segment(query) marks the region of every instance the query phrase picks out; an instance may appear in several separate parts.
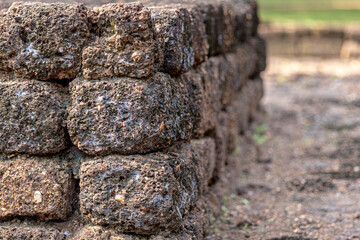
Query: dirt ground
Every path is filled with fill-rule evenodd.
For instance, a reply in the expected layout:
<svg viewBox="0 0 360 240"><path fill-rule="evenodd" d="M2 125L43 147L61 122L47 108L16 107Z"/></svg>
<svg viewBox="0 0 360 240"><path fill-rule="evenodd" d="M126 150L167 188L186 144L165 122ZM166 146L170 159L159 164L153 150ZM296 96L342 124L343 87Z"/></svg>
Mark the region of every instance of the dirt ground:
<svg viewBox="0 0 360 240"><path fill-rule="evenodd" d="M314 239L360 239L360 110L360 61L332 59L296 59L272 57L269 61L268 71L263 75L265 83L266 95L262 102L266 112L265 118L254 124L255 135L260 135L260 138L253 135L248 137L257 143L258 156L256 161L243 159L237 183L237 191L222 198L222 216L212 220L212 233L207 239L272 239L291 240Z"/></svg>

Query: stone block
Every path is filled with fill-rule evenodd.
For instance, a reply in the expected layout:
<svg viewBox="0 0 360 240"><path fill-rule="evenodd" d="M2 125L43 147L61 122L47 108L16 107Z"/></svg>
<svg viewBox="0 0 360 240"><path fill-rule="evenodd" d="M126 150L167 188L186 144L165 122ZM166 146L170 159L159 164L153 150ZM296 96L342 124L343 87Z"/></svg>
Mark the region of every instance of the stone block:
<svg viewBox="0 0 360 240"><path fill-rule="evenodd" d="M257 4L256 0L230 0L233 4L235 15L236 22L235 27L235 36L236 40L242 42L247 40L257 35L257 30L259 23L259 18L257 12L258 7Z"/></svg>
<svg viewBox="0 0 360 240"><path fill-rule="evenodd" d="M110 240L114 239L123 240L170 240L168 239L177 240L185 240L196 239L194 235L186 232L176 233L162 233L155 235L149 236L145 236L135 235L131 234L119 233L112 229L99 226L86 226L78 232L74 238L71 238L71 240L86 240L90 239L95 240Z"/></svg>
<svg viewBox="0 0 360 240"><path fill-rule="evenodd" d="M13 226L0 226L0 239L5 239L34 240L60 240L64 239L64 237L62 233L56 229L50 228L31 227Z"/></svg>
<svg viewBox="0 0 360 240"><path fill-rule="evenodd" d="M194 118L193 136L197 138L201 138L207 133L215 129L216 123L216 117L218 112L220 108L220 103L219 80L218 78L219 74L219 67L212 61L207 61L202 63L199 67L181 75L178 80L180 82L184 82L186 86L189 90L190 97L192 105L191 108L191 114Z"/></svg>
<svg viewBox="0 0 360 240"><path fill-rule="evenodd" d="M157 234L149 236L144 236L125 233L120 233L115 229L110 227L98 226L91 226L89 225L84 227L77 233L75 235L71 240L86 240L90 239L99 240L108 240L112 239L129 240L178 240L203 239L205 236L209 227L210 221L210 214L206 199L203 197L197 201L196 205L189 215L183 219L183 223L179 231L172 232L170 231L163 231Z"/></svg>
<svg viewBox="0 0 360 240"><path fill-rule="evenodd" d="M251 77L256 77L262 72L266 69L267 54L266 43L266 42L262 37L258 36L258 37L251 39L250 44L252 45L256 52L256 64L254 72Z"/></svg>
<svg viewBox="0 0 360 240"><path fill-rule="evenodd" d="M166 7L156 7L150 8L152 13L152 17L162 51L164 54L164 63L161 70L172 75L178 75L183 72L187 72L194 64L195 58L195 54L192 45L192 34L191 15L187 9L170 5Z"/></svg>
<svg viewBox="0 0 360 240"><path fill-rule="evenodd" d="M196 139L192 140L188 143L183 144L180 146L175 146L167 151L171 153L175 153L175 155L180 156L185 159L190 163L194 165L195 172L197 180L199 187L200 194L205 194L208 190L208 186L212 178L216 162L215 142L214 139L207 137L208 138Z"/></svg>
<svg viewBox="0 0 360 240"><path fill-rule="evenodd" d="M80 72L81 66L81 56L82 50L87 42L90 35L87 18L87 10L83 4L50 3L34 3L18 2L11 5L4 17L0 17L0 63L0 70L13 70L15 74L21 77L30 78L41 80L60 79L67 79L74 78Z"/></svg>
<svg viewBox="0 0 360 240"><path fill-rule="evenodd" d="M257 77L257 78L251 80L251 84L249 84L247 91L248 91L250 111L250 116L252 120L256 115L257 111L258 111L260 102L264 94L263 79L262 81L261 77Z"/></svg>
<svg viewBox="0 0 360 240"><path fill-rule="evenodd" d="M195 169L190 159L185 158L171 154L159 153L152 153L154 154L125 156L117 155L111 155L97 159L90 159L83 161L80 171L80 198L81 212L84 218L94 223L102 225L111 225L119 232L143 234L145 235L158 233L163 230L175 230L180 229L183 216L186 216L189 210L196 202L198 191L198 184Z"/></svg>
<svg viewBox="0 0 360 240"><path fill-rule="evenodd" d="M231 50L235 41L235 30L236 22L234 9L232 3L221 2L223 3L202 3L198 4L201 11L203 15L203 19L205 23L209 46L209 55L211 56L220 54Z"/></svg>
<svg viewBox="0 0 360 240"><path fill-rule="evenodd" d="M178 75L181 73L186 72L193 66L203 62L208 53L208 45L206 37L205 27L200 10L196 6L186 5L174 4L172 5L163 5L154 7L150 7L158 38L164 57L164 64L161 70L172 75Z"/></svg>
<svg viewBox="0 0 360 240"><path fill-rule="evenodd" d="M69 111L68 126L70 137L74 144L81 150L91 155L102 155L111 153L130 154L150 152L166 148L177 142L188 140L191 136L193 118L190 113L192 104L187 90L182 83L174 80L167 74L158 73L149 79L116 78L105 80L90 80L78 79L72 82L70 89L72 100L72 105Z"/></svg>
<svg viewBox="0 0 360 240"><path fill-rule="evenodd" d="M247 43L243 43L243 44L237 46L234 53L237 57L237 61L240 73L240 82L242 86L243 86L248 79L250 77L255 75L257 64L257 58L258 60L257 54L255 49L251 44Z"/></svg>
<svg viewBox="0 0 360 240"><path fill-rule="evenodd" d="M241 57L236 54L228 53L223 56L215 57L209 59L214 65L218 66L219 70L218 80L221 105L221 109L224 109L233 102L235 98L237 93L240 89L245 83L247 79L247 76L240 64L238 63L242 61L237 58Z"/></svg>
<svg viewBox="0 0 360 240"><path fill-rule="evenodd" d="M160 47L155 35L150 10L145 8L141 3L130 3L128 4L106 4L89 12L89 20L95 33L94 40L84 50L82 56L83 74L85 78L90 79L107 78L115 76L125 76L137 78L142 78L151 76L162 64L162 59Z"/></svg>
<svg viewBox="0 0 360 240"><path fill-rule="evenodd" d="M33 157L19 156L11 159L4 155L0 155L0 220L6 220L18 217L35 217L42 220L64 220L72 210L72 199L74 192L74 184L72 177L71 169L67 161L61 160L57 157Z"/></svg>
<svg viewBox="0 0 360 240"><path fill-rule="evenodd" d="M236 128L232 129L230 129L228 112L222 111L221 111L218 116L218 121L215 133L216 156L216 158L212 181L215 182L220 179L221 176L224 171L225 167L225 163L228 155L229 149L227 148L233 148L230 146L230 136L231 132L235 132L237 134L238 132Z"/></svg>
<svg viewBox="0 0 360 240"><path fill-rule="evenodd" d="M257 78L251 80L247 82L241 90L236 99L231 105L227 107L226 111L228 115L229 127L235 134L230 133L230 146L235 146L231 143L237 143L233 141L237 138L237 137L235 132L240 133L244 133L249 127L250 122L252 118L256 115L260 101L263 96L263 86L261 78Z"/></svg>
<svg viewBox="0 0 360 240"><path fill-rule="evenodd" d="M197 6L189 5L185 5L186 9L188 9L190 13L191 21L192 43L192 45L194 53L194 65L196 66L200 64L206 60L209 53L209 47L207 39L206 30L206 28L200 8Z"/></svg>
<svg viewBox="0 0 360 240"><path fill-rule="evenodd" d="M66 148L68 142L66 136L66 106L68 102L67 95L67 89L58 84L33 80L27 80L1 74L0 79L0 152L7 153L44 154L56 153Z"/></svg>

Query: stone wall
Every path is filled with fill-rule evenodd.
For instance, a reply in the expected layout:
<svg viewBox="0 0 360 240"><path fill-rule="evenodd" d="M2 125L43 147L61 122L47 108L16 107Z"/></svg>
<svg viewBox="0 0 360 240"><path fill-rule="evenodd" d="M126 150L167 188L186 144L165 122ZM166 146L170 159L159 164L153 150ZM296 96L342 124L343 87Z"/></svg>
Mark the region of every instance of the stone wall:
<svg viewBox="0 0 360 240"><path fill-rule="evenodd" d="M210 196L211 190L230 168L234 150L241 145L239 139L257 113L263 93L261 74L266 65L265 41L257 34L258 22L256 4L254 0L235 0L226 2L158 2L106 4L100 7L90 7L77 3L14 3L0 11L0 235L1 239L203 239L207 233L215 205Z"/></svg>

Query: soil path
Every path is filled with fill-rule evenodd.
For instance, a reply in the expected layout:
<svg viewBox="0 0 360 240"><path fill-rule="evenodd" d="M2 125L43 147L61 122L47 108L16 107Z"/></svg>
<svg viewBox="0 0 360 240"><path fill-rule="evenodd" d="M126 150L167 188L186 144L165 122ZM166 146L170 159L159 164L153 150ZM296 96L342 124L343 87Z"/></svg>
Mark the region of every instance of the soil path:
<svg viewBox="0 0 360 240"><path fill-rule="evenodd" d="M271 58L269 68L264 75L266 94L263 104L266 114L265 119L254 124L254 128L261 137L255 137L258 147L258 161L244 160L237 184L237 192L223 197L222 216L213 220L213 232L208 239L279 239L283 240L308 239L360 239L360 68L360 61L345 60L297 59Z"/></svg>

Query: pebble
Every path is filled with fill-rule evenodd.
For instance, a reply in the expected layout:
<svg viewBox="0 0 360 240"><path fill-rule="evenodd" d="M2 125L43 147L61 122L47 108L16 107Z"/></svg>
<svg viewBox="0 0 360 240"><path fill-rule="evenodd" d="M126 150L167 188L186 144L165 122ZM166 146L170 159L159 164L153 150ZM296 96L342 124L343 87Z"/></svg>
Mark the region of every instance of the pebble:
<svg viewBox="0 0 360 240"><path fill-rule="evenodd" d="M35 204L38 204L42 202L42 195L40 191L35 191L34 194L34 200Z"/></svg>

